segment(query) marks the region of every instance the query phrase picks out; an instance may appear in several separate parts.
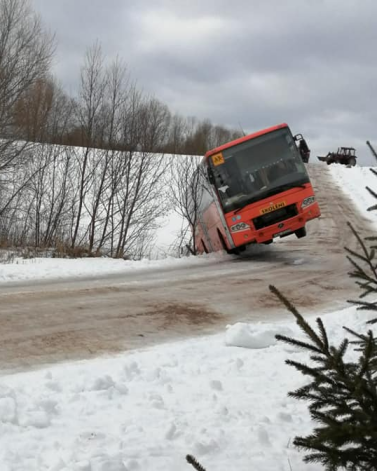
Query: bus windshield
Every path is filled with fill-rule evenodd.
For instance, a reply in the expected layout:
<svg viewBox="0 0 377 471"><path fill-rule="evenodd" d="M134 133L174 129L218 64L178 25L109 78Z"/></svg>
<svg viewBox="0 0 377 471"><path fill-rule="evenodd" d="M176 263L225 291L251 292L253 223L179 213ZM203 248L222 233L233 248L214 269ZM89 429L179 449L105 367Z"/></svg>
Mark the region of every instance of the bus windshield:
<svg viewBox="0 0 377 471"><path fill-rule="evenodd" d="M289 128L283 128L226 149L221 154L215 154L209 158L209 164L214 177L214 181L225 213L242 208L248 204L309 182L309 178Z"/></svg>

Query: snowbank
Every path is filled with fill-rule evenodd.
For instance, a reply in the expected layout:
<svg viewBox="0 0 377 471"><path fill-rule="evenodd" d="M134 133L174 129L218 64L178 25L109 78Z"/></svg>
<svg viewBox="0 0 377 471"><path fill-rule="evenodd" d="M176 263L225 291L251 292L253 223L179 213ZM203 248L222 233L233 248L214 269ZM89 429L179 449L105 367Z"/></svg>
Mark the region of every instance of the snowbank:
<svg viewBox="0 0 377 471"><path fill-rule="evenodd" d="M287 392L300 386L306 380L283 362L287 357L302 361L304 354L297 349L273 340L276 332L302 336L293 322L281 324L236 325L228 327L227 334L175 343L126 354L113 358L64 364L33 372L3 376L0 383L0 470L5 471L27 470L32 471L79 471L188 470L184 455L192 454L209 470L225 471L230 469L268 471L285 470L303 470L302 455L290 445L295 435L309 433L312 427L305 404L287 397ZM360 331L365 329L366 314L352 308L323 317L333 342L339 343L345 333L340 326L346 325ZM307 465L305 471L320 471L319 465ZM231 343L244 344L248 349L225 345Z"/></svg>
<svg viewBox="0 0 377 471"><path fill-rule="evenodd" d="M240 322L227 327L227 330L225 340L226 345L254 349L264 348L275 345L277 343L275 336L277 332L276 329L279 328L279 333L286 336L293 336L293 330L285 326L278 326L276 324L264 324L260 323L250 324Z"/></svg>
<svg viewBox="0 0 377 471"><path fill-rule="evenodd" d="M376 199L366 190L366 186L369 186L372 190L377 191L377 177L370 170L371 167L359 167L357 166L350 168L340 164L333 164L328 167L335 182L347 195L351 197L353 201L361 213L367 218L377 223L376 220L376 213L368 212L367 208L377 203ZM377 168L373 167L376 171Z"/></svg>
<svg viewBox="0 0 377 471"><path fill-rule="evenodd" d="M121 259L99 258L65 259L51 258L15 259L13 263L7 264L0 264L0 284L33 280L65 279L70 278L104 276L111 274L124 274L139 270L152 270L206 265L213 263L219 263L229 256L222 252L217 253L179 258L168 257L164 259L156 260L145 259L140 261L126 261Z"/></svg>

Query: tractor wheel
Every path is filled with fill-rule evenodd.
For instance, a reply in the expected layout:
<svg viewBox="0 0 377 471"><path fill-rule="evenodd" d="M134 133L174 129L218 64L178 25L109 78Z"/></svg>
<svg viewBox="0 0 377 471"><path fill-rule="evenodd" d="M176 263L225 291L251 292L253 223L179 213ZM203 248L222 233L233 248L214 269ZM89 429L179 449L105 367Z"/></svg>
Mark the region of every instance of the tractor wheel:
<svg viewBox="0 0 377 471"><path fill-rule="evenodd" d="M295 231L295 234L297 238L302 238L306 236L307 235L306 228L304 227L301 228Z"/></svg>
<svg viewBox="0 0 377 471"><path fill-rule="evenodd" d="M356 164L356 159L355 157L351 157L348 162L347 166L350 167L355 166Z"/></svg>

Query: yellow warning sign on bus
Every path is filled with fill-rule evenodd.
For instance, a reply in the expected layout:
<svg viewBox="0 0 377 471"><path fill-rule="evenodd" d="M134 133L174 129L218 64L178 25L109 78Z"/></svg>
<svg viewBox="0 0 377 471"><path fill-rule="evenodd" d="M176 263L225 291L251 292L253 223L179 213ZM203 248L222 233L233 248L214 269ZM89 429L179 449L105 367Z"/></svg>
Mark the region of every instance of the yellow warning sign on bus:
<svg viewBox="0 0 377 471"><path fill-rule="evenodd" d="M219 165L224 164L225 161L222 153L217 153L219 154L214 154L212 157L212 161L215 167Z"/></svg>

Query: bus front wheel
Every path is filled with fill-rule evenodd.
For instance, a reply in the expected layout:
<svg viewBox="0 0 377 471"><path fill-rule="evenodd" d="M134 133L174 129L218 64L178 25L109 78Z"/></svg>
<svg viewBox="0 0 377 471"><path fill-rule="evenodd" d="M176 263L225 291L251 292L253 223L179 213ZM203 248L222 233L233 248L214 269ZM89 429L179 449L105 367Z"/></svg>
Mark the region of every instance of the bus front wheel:
<svg viewBox="0 0 377 471"><path fill-rule="evenodd" d="M295 234L297 238L302 238L306 236L307 232L306 233L306 228L304 227L301 228L295 231Z"/></svg>

